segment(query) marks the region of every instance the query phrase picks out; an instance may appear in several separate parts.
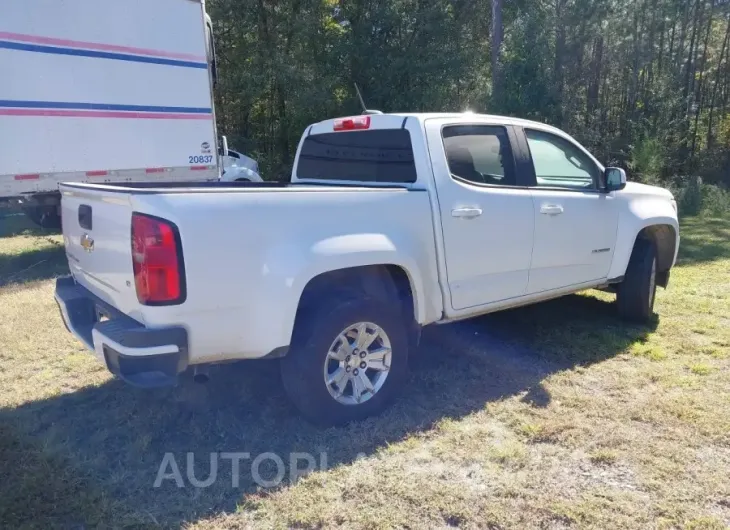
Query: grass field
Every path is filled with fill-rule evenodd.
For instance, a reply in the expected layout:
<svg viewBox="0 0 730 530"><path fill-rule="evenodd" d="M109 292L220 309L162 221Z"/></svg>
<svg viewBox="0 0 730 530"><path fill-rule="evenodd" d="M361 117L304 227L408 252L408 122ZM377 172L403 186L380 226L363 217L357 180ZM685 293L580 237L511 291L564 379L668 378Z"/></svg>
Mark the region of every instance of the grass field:
<svg viewBox="0 0 730 530"><path fill-rule="evenodd" d="M187 526L193 528L393 528L727 528L730 524L730 220L688 218L682 222L682 249L668 290L657 293L657 319L648 327L630 326L615 318L611 295L592 292L448 326L428 328L412 362L412 374L404 396L384 415L346 428L321 430L304 423L284 398L275 362L246 363L217 369L206 387L185 380L178 388L148 391L133 389L113 379L63 328L53 298L53 277L66 270L61 237L32 230L22 217L0 218L0 528ZM208 454L221 451L273 452L285 459L291 452L327 453L327 469L268 489L256 486L248 466L242 464L239 487L231 487L230 464L218 468L218 480L208 488L178 487L170 479L153 488L164 454L170 452L181 466L192 452L202 479L209 473Z"/></svg>

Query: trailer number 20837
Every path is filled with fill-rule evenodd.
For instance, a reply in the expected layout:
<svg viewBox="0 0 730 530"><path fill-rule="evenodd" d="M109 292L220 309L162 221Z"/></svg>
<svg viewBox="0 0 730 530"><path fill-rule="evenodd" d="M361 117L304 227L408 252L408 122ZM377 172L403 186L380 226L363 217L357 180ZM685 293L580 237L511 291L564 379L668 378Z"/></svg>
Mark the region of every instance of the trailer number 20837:
<svg viewBox="0 0 730 530"><path fill-rule="evenodd" d="M199 156L189 156L189 164L207 164L212 162L213 156L211 155L201 155Z"/></svg>

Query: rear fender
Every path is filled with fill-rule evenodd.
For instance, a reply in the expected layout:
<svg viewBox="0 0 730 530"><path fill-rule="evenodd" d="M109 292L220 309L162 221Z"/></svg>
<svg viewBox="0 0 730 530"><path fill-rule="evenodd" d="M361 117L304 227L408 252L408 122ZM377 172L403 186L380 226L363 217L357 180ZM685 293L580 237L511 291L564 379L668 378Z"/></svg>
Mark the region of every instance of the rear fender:
<svg viewBox="0 0 730 530"><path fill-rule="evenodd" d="M283 327L281 333L289 341L292 333L299 303L305 288L311 280L324 273L343 269L373 265L394 265L402 268L406 273L410 284L414 306L414 317L419 324L426 324L433 309L429 309L424 281L423 272L418 264L421 257L415 246L402 241L397 243L386 234L353 234L332 237L320 240L308 248L303 248L292 245L274 246L268 254L266 264L272 264L272 269L267 271L268 281L274 283L275 291L281 292L278 320Z"/></svg>

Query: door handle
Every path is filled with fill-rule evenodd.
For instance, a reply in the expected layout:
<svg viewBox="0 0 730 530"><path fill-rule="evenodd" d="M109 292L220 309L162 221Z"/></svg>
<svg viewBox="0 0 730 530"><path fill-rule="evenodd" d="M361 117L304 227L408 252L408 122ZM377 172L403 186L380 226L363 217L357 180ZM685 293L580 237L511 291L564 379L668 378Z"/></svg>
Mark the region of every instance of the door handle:
<svg viewBox="0 0 730 530"><path fill-rule="evenodd" d="M552 205L546 204L541 206L540 211L541 214L553 215L557 215L562 214L564 210L561 205Z"/></svg>
<svg viewBox="0 0 730 530"><path fill-rule="evenodd" d="M480 216L482 213L482 209L475 207L466 207L464 208L452 209L452 217L459 218L474 218Z"/></svg>

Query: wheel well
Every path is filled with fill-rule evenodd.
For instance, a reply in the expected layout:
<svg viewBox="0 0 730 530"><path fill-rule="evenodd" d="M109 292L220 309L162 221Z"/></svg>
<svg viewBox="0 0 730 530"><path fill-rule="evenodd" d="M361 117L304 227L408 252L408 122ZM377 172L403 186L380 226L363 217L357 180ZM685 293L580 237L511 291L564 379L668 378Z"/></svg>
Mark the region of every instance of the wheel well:
<svg viewBox="0 0 730 530"><path fill-rule="evenodd" d="M320 274L309 281L302 294L298 305L295 323L295 329L305 316L311 314L316 307L327 299L335 298L353 298L366 296L384 301L398 300L405 322L416 330L414 296L408 275L402 267L394 265L371 265L335 270Z"/></svg>
<svg viewBox="0 0 730 530"><path fill-rule="evenodd" d="M675 253L676 239L675 229L670 225L663 224L648 226L641 230L637 236L636 241L643 240L652 242L656 248L657 256L657 270L661 275L657 282L660 285L666 286L668 278L667 273L672 265Z"/></svg>
<svg viewBox="0 0 730 530"><path fill-rule="evenodd" d="M235 182L249 182L251 181L247 178L239 178L235 179Z"/></svg>

